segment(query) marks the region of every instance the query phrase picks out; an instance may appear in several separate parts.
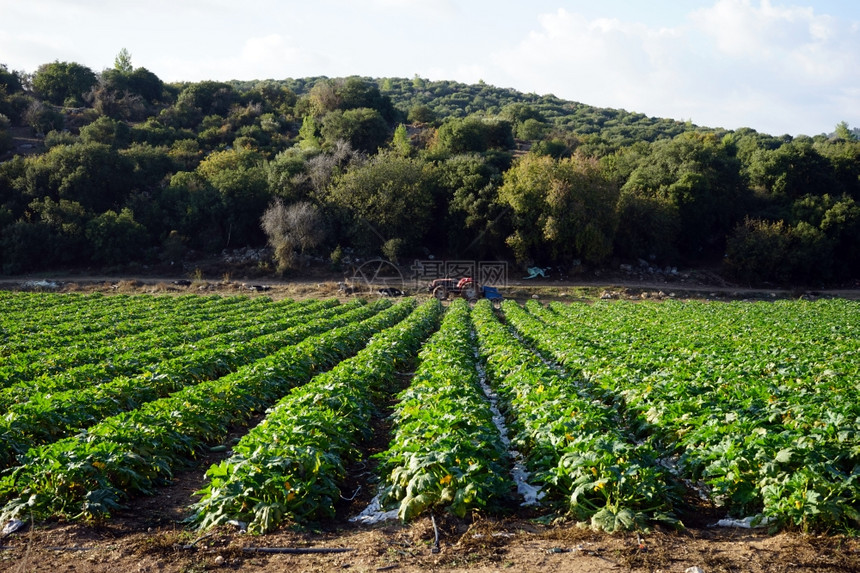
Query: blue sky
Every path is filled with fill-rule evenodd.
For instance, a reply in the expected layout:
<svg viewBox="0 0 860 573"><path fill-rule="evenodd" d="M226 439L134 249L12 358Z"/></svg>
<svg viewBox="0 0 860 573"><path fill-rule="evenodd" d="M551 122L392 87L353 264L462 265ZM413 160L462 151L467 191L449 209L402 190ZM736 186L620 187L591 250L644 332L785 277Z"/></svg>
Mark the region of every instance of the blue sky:
<svg viewBox="0 0 860 573"><path fill-rule="evenodd" d="M730 129L748 127L775 135L813 135L830 131L841 121L860 128L860 3L855 0L387 0L133 0L0 0L0 62L15 70L33 72L41 64L57 60L78 62L98 72L110 66L122 47L131 52L133 65L145 67L166 81L239 80L317 76L415 77L488 84L580 102Z"/></svg>

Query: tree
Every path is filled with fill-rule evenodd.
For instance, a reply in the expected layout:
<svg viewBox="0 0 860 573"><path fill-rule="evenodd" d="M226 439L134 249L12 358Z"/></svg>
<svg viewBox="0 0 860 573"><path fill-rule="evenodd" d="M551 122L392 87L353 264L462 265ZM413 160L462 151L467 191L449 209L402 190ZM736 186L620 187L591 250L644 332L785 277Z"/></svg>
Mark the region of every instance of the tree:
<svg viewBox="0 0 860 573"><path fill-rule="evenodd" d="M123 209L119 214L110 210L90 220L87 224L85 234L90 243L93 250L93 262L109 265L122 264L141 259L148 242L148 237L146 229L134 219L134 214L128 209Z"/></svg>
<svg viewBox="0 0 860 573"><path fill-rule="evenodd" d="M35 72L32 82L34 90L45 100L56 105L66 105L76 107L82 106L83 97L98 81L96 74L89 68L76 63L55 61L49 64L43 64Z"/></svg>
<svg viewBox="0 0 860 573"><path fill-rule="evenodd" d="M770 282L811 284L828 278L833 270L833 244L820 229L802 221L793 226L781 221L772 222L747 218L743 223L738 225L727 241L725 265L728 271L739 279L754 283Z"/></svg>
<svg viewBox="0 0 860 573"><path fill-rule="evenodd" d="M218 218L223 242L220 248L226 248L232 245L250 245L259 244L263 238L259 226L259 219L270 199L267 176L263 163L263 158L257 151L234 149L212 153L198 165L196 171L219 195L221 216Z"/></svg>
<svg viewBox="0 0 860 573"><path fill-rule="evenodd" d="M333 182L326 197L329 205L339 213L347 237L352 239L355 246L368 252L379 252L383 244L393 239L400 239L403 250L407 252L418 248L429 228L433 204L431 182L422 160L399 156L387 151L383 151L366 162L350 168Z"/></svg>
<svg viewBox="0 0 860 573"><path fill-rule="evenodd" d="M266 209L261 218L261 226L267 237L269 245L273 248L279 273L296 267L309 249L314 248L320 244L325 236L322 218L317 207L306 201L297 202L287 206L281 199L277 199Z"/></svg>
<svg viewBox="0 0 860 573"><path fill-rule="evenodd" d="M799 138L783 144L775 150L760 149L753 154L748 170L752 184L777 197L792 201L807 194L821 195L834 191L835 178L833 169L829 162L816 151L811 140Z"/></svg>
<svg viewBox="0 0 860 573"><path fill-rule="evenodd" d="M116 148L126 147L130 143L131 137L131 131L129 127L126 123L103 116L95 121L80 129L80 140L85 143L100 143L112 146Z"/></svg>
<svg viewBox="0 0 860 573"><path fill-rule="evenodd" d="M208 80L188 85L181 91L177 98L177 106L184 104L200 110L203 116L212 115L227 116L231 106L237 101L237 95L230 84Z"/></svg>
<svg viewBox="0 0 860 573"><path fill-rule="evenodd" d="M841 121L835 128L835 136L839 139L847 141L856 141L857 137L845 121Z"/></svg>
<svg viewBox="0 0 860 573"><path fill-rule="evenodd" d="M678 237L682 224L677 206L669 198L631 191L622 191L617 208L619 224L615 236L615 252L618 256L630 259L654 260L665 263L675 262L678 255Z"/></svg>
<svg viewBox="0 0 860 573"><path fill-rule="evenodd" d="M126 48L123 47L114 59L114 69L124 74L129 74L133 71L133 67L131 63L131 55Z"/></svg>
<svg viewBox="0 0 860 573"><path fill-rule="evenodd" d="M130 190L133 171L133 165L113 147L100 143L79 143L71 145L59 145L52 148L45 154L28 158L22 184L25 195L34 198L50 197L56 201L63 199L80 203L87 210L97 212L120 209Z"/></svg>
<svg viewBox="0 0 860 573"><path fill-rule="evenodd" d="M598 161L581 155L559 160L546 156L535 156L530 154L521 158L504 175L504 182L499 191L499 200L512 208L514 233L507 240L518 261L545 260L566 264L577 258L593 263L603 262L610 253L617 223L615 207L618 200L618 189L603 172Z"/></svg>
<svg viewBox="0 0 860 573"><path fill-rule="evenodd" d="M389 98L381 94L376 86L357 77L349 77L337 89L340 102L339 108L345 110L367 108L377 111L386 123L392 123L395 119L396 112Z"/></svg>
<svg viewBox="0 0 860 573"><path fill-rule="evenodd" d="M358 108L344 111L335 110L323 116L321 134L328 145L340 140L348 141L354 149L370 153L374 152L384 145L388 137L389 132L388 125L378 111L368 108Z"/></svg>
<svg viewBox="0 0 860 573"><path fill-rule="evenodd" d="M308 197L312 189L306 171L308 159L312 154L304 153L300 149L293 147L280 152L270 161L266 163L266 170L270 193L290 203L297 202Z"/></svg>
<svg viewBox="0 0 860 573"><path fill-rule="evenodd" d="M23 85L20 72L9 71L5 64L0 64L0 94L4 93L9 95L18 93L23 91Z"/></svg>
<svg viewBox="0 0 860 573"><path fill-rule="evenodd" d="M154 103L162 100L164 89L164 84L158 76L147 69L143 67L138 67L131 72L128 77L128 87L129 91L140 96L150 103Z"/></svg>
<svg viewBox="0 0 860 573"><path fill-rule="evenodd" d="M483 152L493 148L510 149L514 143L510 123L506 121L496 121L486 120L476 117L469 117L462 119L449 119L440 126L437 131L434 149L442 152L454 154L474 152Z"/></svg>
<svg viewBox="0 0 860 573"><path fill-rule="evenodd" d="M441 196L437 198L437 212L441 207L442 215L434 215L434 220L445 219L447 244L441 244L441 237L436 238L436 244L431 243L431 247L445 249L451 256L478 258L506 256L505 238L511 233L509 209L498 201L498 189L502 182L501 171L490 159L480 154L475 153L454 156L438 164L434 174Z"/></svg>
<svg viewBox="0 0 860 573"><path fill-rule="evenodd" d="M688 132L669 140L661 140L651 144L651 153L642 157L623 187L625 193L662 199L677 210L681 226L678 232L678 250L684 255L697 258L724 255L725 238L742 215L746 200L746 190L740 175L740 164L724 143L713 135Z"/></svg>
<svg viewBox="0 0 860 573"><path fill-rule="evenodd" d="M403 124L398 124L394 131L390 147L397 155L408 156L413 153L413 149L406 126Z"/></svg>

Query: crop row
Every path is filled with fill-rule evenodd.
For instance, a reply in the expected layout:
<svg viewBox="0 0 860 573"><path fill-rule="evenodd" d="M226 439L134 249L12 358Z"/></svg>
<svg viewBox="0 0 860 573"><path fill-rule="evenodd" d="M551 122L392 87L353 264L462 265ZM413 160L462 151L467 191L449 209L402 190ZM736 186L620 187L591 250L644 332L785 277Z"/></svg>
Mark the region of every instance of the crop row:
<svg viewBox="0 0 860 573"><path fill-rule="evenodd" d="M659 453L649 441L640 440L626 432L613 408L589 395L588 384L548 365L495 317L488 301L480 301L473 311L481 353L485 361L488 377L503 401L513 435L512 443L524 456L535 483L540 486L548 501L581 520L590 520L593 527L610 531L625 529L651 521L675 522L674 511L682 493L669 472L658 463ZM514 301L503 304L506 319L527 337L535 327L521 316L522 310Z"/></svg>
<svg viewBox="0 0 860 573"><path fill-rule="evenodd" d="M11 405L0 422L0 465L7 467L13 464L16 456L31 446L57 439L81 428L85 428L107 416L133 409L146 402L165 396L190 384L219 377L239 367L266 356L286 345L294 344L307 337L376 313L384 302L366 306L357 301L323 310L312 317L292 317L280 324L281 330L254 337L254 330L245 338L229 337L220 345L193 352L159 363L145 373L137 376L122 376L103 384L54 394L44 393L31 395L28 401Z"/></svg>
<svg viewBox="0 0 860 573"><path fill-rule="evenodd" d="M292 301L264 304L265 298L250 299L248 304L232 305L226 309L207 305L181 306L177 305L156 309L142 309L139 316L116 317L114 325L100 336L90 335L82 341L66 341L62 344L30 350L8 356L0 366L0 381L5 387L41 375L57 374L79 366L101 363L107 375L129 374L136 368L151 361L167 358L169 352L182 353L181 345L191 343L206 337L260 321L270 320L296 306Z"/></svg>
<svg viewBox="0 0 860 573"><path fill-rule="evenodd" d="M0 349L0 360L20 352L71 346L79 344L93 344L137 330L139 321L144 322L174 308L195 308L206 306L212 309L229 310L232 306L247 304L248 300L240 297L195 297L190 295L181 297L119 295L107 297L98 295L69 299L66 304L54 306L47 310L30 312L14 317L7 323L9 332Z"/></svg>
<svg viewBox="0 0 860 573"><path fill-rule="evenodd" d="M38 519L54 515L89 518L110 514L128 495L152 493L153 488L169 480L174 469L188 463L202 445L217 443L223 439L231 426L240 423L284 395L290 388L307 382L314 373L331 367L357 351L373 333L402 319L413 307L408 301L392 306L386 300L374 305L373 310L389 309L365 315L363 322L354 312L344 325L294 345L283 347L227 376L186 387L162 399L149 402L134 410L105 419L80 435L32 449L21 457L21 464L0 481L0 500L5 502L1 519L32 515Z"/></svg>
<svg viewBox="0 0 860 573"><path fill-rule="evenodd" d="M54 374L46 374L16 383L0 390L0 411L15 403L27 400L33 395L39 393L54 393L102 384L120 376L131 376L154 368L157 364L186 354L236 343L293 326L304 316L309 315L325 307L335 306L336 301L321 301L308 304L291 304L277 303L251 313L250 309L231 317L218 317L204 316L194 327L182 328L173 327L173 331L164 333L160 328L152 330L156 335L128 338L114 345L105 345L96 355L105 353L102 360L69 367Z"/></svg>
<svg viewBox="0 0 860 573"><path fill-rule="evenodd" d="M192 520L203 529L235 519L246 522L250 532L265 532L287 521L304 521L333 516L345 477L347 464L358 460L360 443L369 437L372 417L378 410L382 391L391 384L398 369L409 363L423 341L438 324L441 311L438 301L433 300L423 304L402 322L374 336L365 348L354 357L339 364L331 371L318 375L308 384L295 390L272 408L265 419L241 439L233 449L233 457L208 469L209 484L199 493L203 496L195 506Z"/></svg>
<svg viewBox="0 0 860 573"><path fill-rule="evenodd" d="M661 440L679 476L691 482L701 482L712 502L736 517L754 516L773 525L805 528L856 527L860 524L860 411L856 400L858 364L858 306L845 300L792 303L707 305L703 303L673 303L657 305L555 306L552 312L530 304L530 310L547 320L542 346L559 361L580 369L592 383L623 397L619 409L626 411L627 420L635 419Z"/></svg>
<svg viewBox="0 0 860 573"><path fill-rule="evenodd" d="M409 387L400 393L392 418L394 430L389 448L378 456L380 461L378 471L381 477L380 502L383 507L396 506L401 519L408 520L428 509L443 508L461 517L473 509L494 509L510 501L513 482L509 471L510 460L504 447L489 404L480 385L469 307L465 300L459 299L451 304L439 331L428 341L419 354L420 363Z"/></svg>

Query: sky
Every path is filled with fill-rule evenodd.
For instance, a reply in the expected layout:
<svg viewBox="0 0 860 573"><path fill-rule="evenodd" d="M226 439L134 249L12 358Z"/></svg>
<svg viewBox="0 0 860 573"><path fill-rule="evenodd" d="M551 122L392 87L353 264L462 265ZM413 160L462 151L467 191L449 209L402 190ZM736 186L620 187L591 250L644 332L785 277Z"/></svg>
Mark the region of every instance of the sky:
<svg viewBox="0 0 860 573"><path fill-rule="evenodd" d="M43 64L55 61L76 62L99 72L113 66L115 55L124 48L130 52L133 67L144 67L166 82L214 80L257 80L324 76L405 77L487 84L604 107L691 122L701 126L735 130L746 127L772 135L813 135L832 132L840 121L860 128L860 2L853 0L206 0L0 0L0 62L10 69L31 73Z"/></svg>

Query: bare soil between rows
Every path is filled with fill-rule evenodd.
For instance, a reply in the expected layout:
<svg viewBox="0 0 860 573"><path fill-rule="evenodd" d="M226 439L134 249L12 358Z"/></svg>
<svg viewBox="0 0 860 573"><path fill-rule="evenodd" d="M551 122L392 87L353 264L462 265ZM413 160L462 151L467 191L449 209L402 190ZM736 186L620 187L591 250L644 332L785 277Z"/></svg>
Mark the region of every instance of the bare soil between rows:
<svg viewBox="0 0 860 573"><path fill-rule="evenodd" d="M27 572L190 572L215 570L251 572L346 571L440 571L481 573L489 571L587 573L603 571L682 572L697 566L702 572L860 572L860 538L840 535L808 535L797 532L771 534L766 531L711 526L724 515L708 506L682 518L687 527L679 531L658 528L646 533L607 534L594 532L567 521L548 525L521 511L506 519L475 514L466 519L436 515L436 530L429 516L406 525L393 520L372 526L356 525L347 519L363 510L373 494L364 467L352 468L356 491L343 492L354 499L342 502L336 519L306 529L288 528L262 536L250 536L230 525L202 534L184 525L195 492L205 484L204 470L229 454L203 452L195 468L177 473L172 483L153 496L131 499L127 508L103 523L54 522L31 525L0 539L0 571ZM0 281L0 289L70 292L244 294L296 299L342 296L333 277L313 277L290 281L210 281L163 277L66 276L49 278L22 277ZM548 280L537 283L521 281L502 290L507 298L557 300L704 298L714 300L838 297L860 300L860 290L852 288L822 291L751 289L719 284L609 280L602 282L565 282ZM237 427L232 438L246 431ZM438 552L433 550L438 530Z"/></svg>

